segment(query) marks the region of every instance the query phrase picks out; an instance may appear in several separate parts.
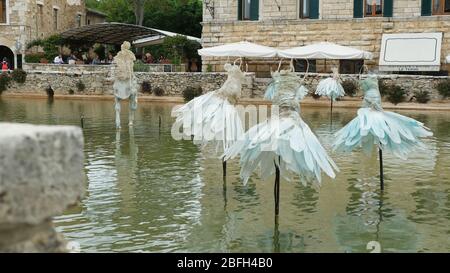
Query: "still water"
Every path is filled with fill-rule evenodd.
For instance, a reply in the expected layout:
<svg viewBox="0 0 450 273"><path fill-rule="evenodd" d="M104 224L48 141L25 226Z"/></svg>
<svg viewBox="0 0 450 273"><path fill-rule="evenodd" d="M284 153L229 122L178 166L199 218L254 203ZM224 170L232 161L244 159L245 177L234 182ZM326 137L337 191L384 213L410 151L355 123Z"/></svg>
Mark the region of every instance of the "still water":
<svg viewBox="0 0 450 273"><path fill-rule="evenodd" d="M379 242L383 252L450 252L450 112L400 112L423 122L435 133L434 137L425 140L428 150L414 152L406 162L385 154L385 192L381 194L379 188L377 154L367 157L359 151L346 155L330 153L341 170L335 181L325 177L321 187L304 186L298 181L281 181L281 196L279 226L274 226L273 180L261 181L256 173L245 187L239 179L239 167L237 159L228 163L228 177L223 181L221 160L214 156L214 147L201 149L188 141L176 141L171 138L170 131L173 120L170 115L173 104L140 103L133 131L126 127L117 133L114 127L113 103L109 101L83 101L57 100L50 104L47 100L2 98L0 102L0 121L23 122L38 124L80 125L80 115L85 116L85 170L88 183L87 194L80 205L55 218L56 227L68 240L77 241L84 252L369 252L366 245L371 241ZM303 108L302 115L329 152L334 133L353 118L357 109L335 109L331 125L328 108ZM126 122L128 109L124 106L122 120Z"/></svg>

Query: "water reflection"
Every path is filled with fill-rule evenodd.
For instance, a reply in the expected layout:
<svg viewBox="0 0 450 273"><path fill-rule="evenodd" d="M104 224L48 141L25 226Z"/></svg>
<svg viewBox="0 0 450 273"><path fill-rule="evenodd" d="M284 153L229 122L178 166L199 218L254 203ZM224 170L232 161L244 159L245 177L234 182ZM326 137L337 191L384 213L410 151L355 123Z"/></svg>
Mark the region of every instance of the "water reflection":
<svg viewBox="0 0 450 273"><path fill-rule="evenodd" d="M343 251L348 252L367 252L367 244L372 241L380 243L383 252L398 251L404 252L413 251L417 248L418 240L416 226L404 216L404 212L394 207L390 202L389 197L379 190L377 177L368 177L361 179L353 179L349 180L349 190L353 193L348 203L345 215L340 214L335 217L335 232L337 239L343 247Z"/></svg>
<svg viewBox="0 0 450 273"><path fill-rule="evenodd" d="M333 134L353 118L357 109L333 109L333 122L330 130L330 108L302 108L302 116L341 169L335 181L325 177L321 187L304 186L295 179L281 181L280 215L276 222L274 215L273 178L262 182L256 173L245 187L240 180L238 159L227 162L227 178L223 178L221 161L215 153L215 147L200 148L187 141L174 141L169 134L173 120L170 116L171 105L141 103L136 115L136 126L116 131L114 127L114 111L112 101L88 101L56 100L51 104L46 100L0 99L0 120L44 124L67 124L80 126L80 116L84 115L85 159L85 170L89 181L88 194L80 206L71 209L55 219L58 230L63 232L68 239L78 241L85 252L111 251L180 252L192 251L212 252L367 252L367 242L378 241L385 252L449 251L450 245L450 148L450 112L400 112L423 122L434 131L435 137L426 140L427 150L412 153L407 162L386 154L385 159L386 188L382 196L379 189L377 153L368 158L357 150L349 155L335 154L330 151Z"/></svg>

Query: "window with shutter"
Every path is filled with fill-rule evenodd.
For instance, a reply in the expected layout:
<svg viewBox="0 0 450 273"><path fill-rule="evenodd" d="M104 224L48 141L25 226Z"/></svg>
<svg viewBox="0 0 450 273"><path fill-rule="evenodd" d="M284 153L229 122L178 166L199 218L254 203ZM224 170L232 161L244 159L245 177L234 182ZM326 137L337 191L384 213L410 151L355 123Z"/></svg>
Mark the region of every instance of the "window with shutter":
<svg viewBox="0 0 450 273"><path fill-rule="evenodd" d="M319 17L319 0L309 0L310 4L310 18L313 19L318 19Z"/></svg>
<svg viewBox="0 0 450 273"><path fill-rule="evenodd" d="M58 10L59 9L55 8L53 10L53 28L55 31L58 30L58 18L59 20L58 15Z"/></svg>
<svg viewBox="0 0 450 273"><path fill-rule="evenodd" d="M386 17L392 17L393 15L393 0L384 0L383 11L383 16Z"/></svg>
<svg viewBox="0 0 450 273"><path fill-rule="evenodd" d="M239 0L237 1L238 3L238 20L243 20L242 12L243 0Z"/></svg>
<svg viewBox="0 0 450 273"><path fill-rule="evenodd" d="M299 0L299 17L302 19L310 18L310 0Z"/></svg>
<svg viewBox="0 0 450 273"><path fill-rule="evenodd" d="M259 20L259 0L238 0L238 20Z"/></svg>
<svg viewBox="0 0 450 273"><path fill-rule="evenodd" d="M450 0L432 0L432 14L435 15L439 15L450 14Z"/></svg>
<svg viewBox="0 0 450 273"><path fill-rule="evenodd" d="M256 21L259 20L259 0L250 0L250 20Z"/></svg>
<svg viewBox="0 0 450 273"><path fill-rule="evenodd" d="M300 0L298 1L299 9L299 18L302 19L308 19L306 18L314 19L318 19L319 17L319 0Z"/></svg>
<svg viewBox="0 0 450 273"><path fill-rule="evenodd" d="M7 10L6 4L6 0L0 0L0 23L7 23L7 17L6 8Z"/></svg>
<svg viewBox="0 0 450 273"><path fill-rule="evenodd" d="M339 65L339 73L342 74L359 74L364 64L364 60L340 60Z"/></svg>
<svg viewBox="0 0 450 273"><path fill-rule="evenodd" d="M354 0L354 8L353 12L354 14L354 18L361 18L363 17L363 13L364 7L363 9L364 1L365 0Z"/></svg>
<svg viewBox="0 0 450 273"><path fill-rule="evenodd" d="M294 62L294 66L295 72L305 72L307 71L311 73L316 73L316 61L315 59L306 61L306 60L295 59Z"/></svg>
<svg viewBox="0 0 450 273"><path fill-rule="evenodd" d="M421 15L424 16L431 16L432 14L431 10L432 0L422 0L421 3Z"/></svg>
<svg viewBox="0 0 450 273"><path fill-rule="evenodd" d="M383 0L364 0L364 16L367 17L373 17L382 16L383 14Z"/></svg>

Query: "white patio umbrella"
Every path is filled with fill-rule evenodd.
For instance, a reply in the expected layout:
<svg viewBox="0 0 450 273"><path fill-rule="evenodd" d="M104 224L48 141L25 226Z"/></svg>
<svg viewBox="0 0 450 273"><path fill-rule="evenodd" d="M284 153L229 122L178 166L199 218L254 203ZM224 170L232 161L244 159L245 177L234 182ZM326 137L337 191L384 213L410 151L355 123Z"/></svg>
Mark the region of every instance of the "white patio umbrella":
<svg viewBox="0 0 450 273"><path fill-rule="evenodd" d="M227 44L211 47L205 48L198 50L199 56L210 57L243 57L266 58L271 58L277 56L277 49L245 41Z"/></svg>
<svg viewBox="0 0 450 273"><path fill-rule="evenodd" d="M347 59L372 59L373 57L372 53L365 51L349 47L327 42L318 43L304 46L277 51L280 57L295 59L332 59L336 60Z"/></svg>

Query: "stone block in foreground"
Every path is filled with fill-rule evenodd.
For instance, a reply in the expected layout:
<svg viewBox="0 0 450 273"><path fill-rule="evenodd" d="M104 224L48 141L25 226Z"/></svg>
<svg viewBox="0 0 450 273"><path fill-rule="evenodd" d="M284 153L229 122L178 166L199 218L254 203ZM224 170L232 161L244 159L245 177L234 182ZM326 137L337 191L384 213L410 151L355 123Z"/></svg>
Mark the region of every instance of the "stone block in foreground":
<svg viewBox="0 0 450 273"><path fill-rule="evenodd" d="M40 251L44 252L61 251L63 244L59 235L54 232L51 222L51 217L59 215L69 206L77 203L83 196L85 192L85 176L83 168L83 136L80 128L71 126L40 126L24 124L0 123L0 251L27 252Z"/></svg>

